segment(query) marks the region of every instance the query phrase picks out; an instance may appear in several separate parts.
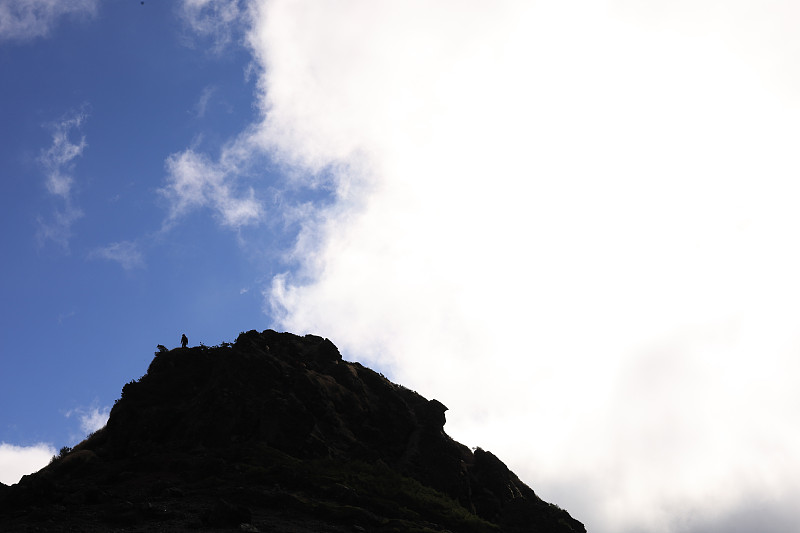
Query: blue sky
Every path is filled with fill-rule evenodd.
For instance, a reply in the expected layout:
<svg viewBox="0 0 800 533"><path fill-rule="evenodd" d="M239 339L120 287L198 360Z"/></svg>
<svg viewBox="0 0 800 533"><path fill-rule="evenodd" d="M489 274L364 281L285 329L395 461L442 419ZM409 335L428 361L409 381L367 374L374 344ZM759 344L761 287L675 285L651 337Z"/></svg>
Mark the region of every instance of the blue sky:
<svg viewBox="0 0 800 533"><path fill-rule="evenodd" d="M170 2L113 1L52 20L46 36L0 40L0 159L2 163L3 270L2 283L2 352L0 441L23 446L45 441L59 448L85 436L77 416L66 417L71 410L106 410L118 396L122 384L143 374L156 344L175 346L184 331L194 343L213 344L232 339L243 329L266 328L271 320L264 314L261 287L273 270L282 268L278 250L292 232L265 222L259 234L243 226L222 227L203 209L173 217L170 201L163 193L169 156L190 146L214 154L228 138L254 119L253 82L246 75L251 56L234 47L217 50L208 38L195 36ZM270 203L280 185L276 173L264 167L259 197ZM258 243L258 251L249 251L242 243Z"/></svg>
<svg viewBox="0 0 800 533"><path fill-rule="evenodd" d="M0 166L2 193L2 371L0 375L0 477L6 483L40 467L58 447L73 444L102 423L124 383L143 374L158 343L173 348L185 332L192 344L214 345L255 327L330 337L348 360L358 360L449 407L447 430L456 440L493 451L541 495L569 510L593 532L715 533L755 523L763 533L793 532L799 488L800 288L798 146L800 139L800 9L788 3L690 1L438 2L184 0L180 1L0 0Z"/></svg>

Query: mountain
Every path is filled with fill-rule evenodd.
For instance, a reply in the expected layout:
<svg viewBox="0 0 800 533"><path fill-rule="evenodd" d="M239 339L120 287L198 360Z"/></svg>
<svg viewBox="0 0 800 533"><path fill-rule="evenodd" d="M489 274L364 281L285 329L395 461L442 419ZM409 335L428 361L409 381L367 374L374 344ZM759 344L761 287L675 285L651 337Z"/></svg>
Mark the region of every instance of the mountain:
<svg viewBox="0 0 800 533"><path fill-rule="evenodd" d="M344 361L335 345L326 338L270 331L241 333L235 343L168 350L161 345L144 376L125 385L106 426L70 450L66 448L45 468L10 487L0 485L0 531L206 531L229 530L298 533L341 532L570 533L586 532L583 525L557 506L543 501L493 454L478 448L473 451L450 438L444 431L446 406L434 399L430 400L357 363Z"/></svg>

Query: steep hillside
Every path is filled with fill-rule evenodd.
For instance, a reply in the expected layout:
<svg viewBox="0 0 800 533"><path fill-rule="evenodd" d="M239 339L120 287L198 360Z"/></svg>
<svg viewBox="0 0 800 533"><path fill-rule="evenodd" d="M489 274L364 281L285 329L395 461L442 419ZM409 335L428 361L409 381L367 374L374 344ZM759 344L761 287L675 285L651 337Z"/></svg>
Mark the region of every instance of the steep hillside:
<svg viewBox="0 0 800 533"><path fill-rule="evenodd" d="M436 400L428 400L357 363L343 361L337 348L327 339L309 335L304 337L270 331L242 333L233 345L159 350L143 378L125 385L105 427L46 468L11 487L0 487L0 531L105 531L111 529L150 531L228 530L290 532L378 531L527 532L554 533L585 532L584 526L558 507L544 502L494 455L478 448L474 452L451 439L444 431L446 406Z"/></svg>

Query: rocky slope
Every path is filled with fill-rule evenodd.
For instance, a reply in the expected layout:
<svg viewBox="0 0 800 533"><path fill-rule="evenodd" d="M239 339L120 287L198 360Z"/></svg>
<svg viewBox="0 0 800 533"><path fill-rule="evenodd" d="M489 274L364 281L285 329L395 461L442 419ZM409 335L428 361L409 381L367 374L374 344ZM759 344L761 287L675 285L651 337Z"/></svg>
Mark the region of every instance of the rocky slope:
<svg viewBox="0 0 800 533"><path fill-rule="evenodd" d="M584 526L559 507L544 502L494 455L479 448L473 451L451 439L444 431L446 406L436 400L428 400L357 363L345 362L329 340L309 335L304 337L271 331L242 333L233 345L166 350L161 346L144 377L125 385L106 426L41 471L10 487L0 486L0 531L203 531L226 530L286 532L506 532L566 533L585 532Z"/></svg>

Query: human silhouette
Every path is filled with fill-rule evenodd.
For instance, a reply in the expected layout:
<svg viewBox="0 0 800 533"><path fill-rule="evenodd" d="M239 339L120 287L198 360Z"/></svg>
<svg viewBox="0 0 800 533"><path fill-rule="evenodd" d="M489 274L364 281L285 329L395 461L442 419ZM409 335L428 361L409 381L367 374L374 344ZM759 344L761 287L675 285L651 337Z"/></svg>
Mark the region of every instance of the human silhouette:
<svg viewBox="0 0 800 533"><path fill-rule="evenodd" d="M188 339L185 334L182 334L181 339L181 344L182 348L186 348L188 344Z"/></svg>

